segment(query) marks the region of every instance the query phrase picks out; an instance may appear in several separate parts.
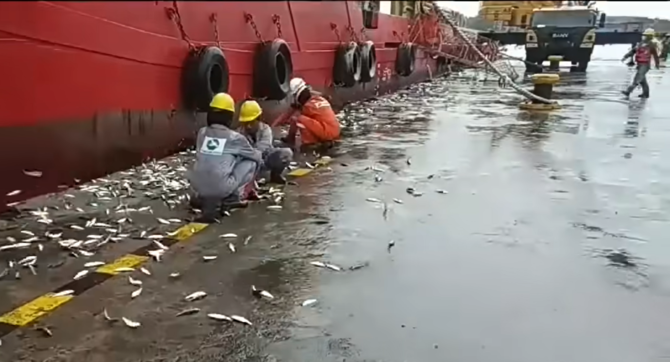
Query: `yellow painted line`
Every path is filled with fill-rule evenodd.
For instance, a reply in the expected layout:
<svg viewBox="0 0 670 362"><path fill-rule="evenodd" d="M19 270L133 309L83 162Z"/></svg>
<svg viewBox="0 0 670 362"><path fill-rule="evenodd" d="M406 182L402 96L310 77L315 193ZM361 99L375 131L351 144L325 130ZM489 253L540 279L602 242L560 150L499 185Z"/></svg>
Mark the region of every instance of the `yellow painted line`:
<svg viewBox="0 0 670 362"><path fill-rule="evenodd" d="M304 176L308 174L312 171L312 169L306 168L297 168L288 173L288 176L295 177L300 177Z"/></svg>
<svg viewBox="0 0 670 362"><path fill-rule="evenodd" d="M174 232L177 233L171 237L178 241L183 241L187 239L206 228L210 224L198 223L190 223L181 227Z"/></svg>
<svg viewBox="0 0 670 362"><path fill-rule="evenodd" d="M26 325L58 308L61 305L71 300L73 297L72 295L64 296L56 296L51 293L39 297L17 308L12 311L0 316L0 322L21 327Z"/></svg>
<svg viewBox="0 0 670 362"><path fill-rule="evenodd" d="M122 267L129 268L134 268L145 262L150 257L128 254L123 256L108 264L106 264L96 269L96 272L105 274L116 275L120 273L115 270Z"/></svg>

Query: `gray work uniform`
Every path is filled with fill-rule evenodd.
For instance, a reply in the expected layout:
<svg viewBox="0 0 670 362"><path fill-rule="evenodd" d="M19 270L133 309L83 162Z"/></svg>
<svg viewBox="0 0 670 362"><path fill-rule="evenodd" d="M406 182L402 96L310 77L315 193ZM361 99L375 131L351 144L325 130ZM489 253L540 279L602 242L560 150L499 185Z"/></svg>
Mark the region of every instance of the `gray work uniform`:
<svg viewBox="0 0 670 362"><path fill-rule="evenodd" d="M650 92L649 85L646 78L647 74L651 68L651 61L655 61L658 67L658 56L656 44L652 41L644 41L639 43L628 52L625 57L634 57L638 48L643 47L649 47L650 55L649 62L642 63L638 63L635 76L631 84L624 92L624 94L628 95L633 92L638 85L641 86L644 96L648 97Z"/></svg>
<svg viewBox="0 0 670 362"><path fill-rule="evenodd" d="M288 165L291 161L293 157L293 151L289 148L274 147L273 140L272 130L270 126L264 123L260 122L259 127L254 137L250 137L252 145L255 149L261 152L263 159L264 168L265 168L271 171L282 172Z"/></svg>
<svg viewBox="0 0 670 362"><path fill-rule="evenodd" d="M252 181L262 162L261 153L253 148L245 136L222 125L215 124L211 126L201 128L198 133L196 147L196 161L188 175L191 186L197 197L208 197L222 199L239 198L244 187Z"/></svg>

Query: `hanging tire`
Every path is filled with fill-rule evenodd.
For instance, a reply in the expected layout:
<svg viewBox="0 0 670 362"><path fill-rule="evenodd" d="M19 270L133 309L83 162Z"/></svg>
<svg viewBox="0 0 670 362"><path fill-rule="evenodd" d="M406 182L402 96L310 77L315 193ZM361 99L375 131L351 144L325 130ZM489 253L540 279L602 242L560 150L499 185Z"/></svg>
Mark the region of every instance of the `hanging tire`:
<svg viewBox="0 0 670 362"><path fill-rule="evenodd" d="M436 59L436 65L438 74L441 74L448 71L447 61L446 57L442 55L438 55Z"/></svg>
<svg viewBox="0 0 670 362"><path fill-rule="evenodd" d="M215 94L222 92L228 92L229 84L229 67L223 51L217 47L204 47L190 51L184 63L182 70L182 95L184 104L187 109L203 112L207 111L211 100Z"/></svg>
<svg viewBox="0 0 670 362"><path fill-rule="evenodd" d="M396 73L402 76L408 76L412 74L415 68L416 48L413 43L404 43L399 46L397 50L396 63Z"/></svg>
<svg viewBox="0 0 670 362"><path fill-rule="evenodd" d="M361 72L360 81L366 83L374 80L376 76L377 68L376 49L372 41L367 41L367 42L359 44L359 46L361 57Z"/></svg>
<svg viewBox="0 0 670 362"><path fill-rule="evenodd" d="M352 87L361 80L361 56L358 45L352 42L347 44L340 44L336 51L333 73L333 81L336 86Z"/></svg>
<svg viewBox="0 0 670 362"><path fill-rule="evenodd" d="M289 85L293 70L291 52L287 43L281 39L276 39L271 42L260 43L255 53L254 65L253 86L254 96L261 99L278 100L284 99L289 91Z"/></svg>

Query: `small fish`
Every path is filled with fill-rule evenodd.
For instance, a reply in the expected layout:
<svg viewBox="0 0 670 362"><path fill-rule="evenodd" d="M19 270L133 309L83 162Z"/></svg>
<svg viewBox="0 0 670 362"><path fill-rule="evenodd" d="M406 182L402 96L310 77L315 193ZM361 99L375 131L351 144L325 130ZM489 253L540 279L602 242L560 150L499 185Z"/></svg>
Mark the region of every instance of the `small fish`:
<svg viewBox="0 0 670 362"><path fill-rule="evenodd" d="M436 192L440 194L447 194L448 192L448 191L440 189L437 189Z"/></svg>
<svg viewBox="0 0 670 362"><path fill-rule="evenodd" d="M151 276L152 275L150 271L147 269L143 267L142 268L141 266L140 271L143 273L148 276Z"/></svg>
<svg viewBox="0 0 670 362"><path fill-rule="evenodd" d="M0 271L0 279L1 279L8 275L9 273L9 268L5 268L1 273Z"/></svg>
<svg viewBox="0 0 670 362"><path fill-rule="evenodd" d="M125 317L122 317L122 319L126 326L130 327L131 328L136 328L142 325L141 324L140 322L133 321Z"/></svg>
<svg viewBox="0 0 670 362"><path fill-rule="evenodd" d="M237 238L238 236L237 234L231 233L227 233L225 234L219 235L220 238Z"/></svg>
<svg viewBox="0 0 670 362"><path fill-rule="evenodd" d="M252 295L256 296L257 297L263 297L267 299L274 299L274 297L272 294L265 290L261 290L257 289L256 288L253 284L252 286Z"/></svg>
<svg viewBox="0 0 670 362"><path fill-rule="evenodd" d="M207 315L209 318L220 321L227 321L232 322L233 320L233 319L225 315L216 313L211 313Z"/></svg>
<svg viewBox="0 0 670 362"><path fill-rule="evenodd" d="M168 247L160 242L156 240L153 240L151 241L161 249L164 250L169 250L169 247Z"/></svg>
<svg viewBox="0 0 670 362"><path fill-rule="evenodd" d="M118 319L110 317L110 315L109 315L107 310L106 307L103 311L103 315L106 320L109 321L115 321Z"/></svg>
<svg viewBox="0 0 670 362"><path fill-rule="evenodd" d="M168 276L171 278L178 278L180 275L180 273L176 272L172 273Z"/></svg>
<svg viewBox="0 0 670 362"><path fill-rule="evenodd" d="M419 197L423 195L423 193L421 192L415 191L412 195L412 196L417 197Z"/></svg>
<svg viewBox="0 0 670 362"><path fill-rule="evenodd" d="M375 174L375 182L382 182L383 180L381 176L377 174Z"/></svg>
<svg viewBox="0 0 670 362"><path fill-rule="evenodd" d="M157 218L157 221L162 224L169 225L170 223L169 221L161 218Z"/></svg>
<svg viewBox="0 0 670 362"><path fill-rule="evenodd" d="M281 210L284 208L280 205L270 205L266 207L268 208L266 209L271 210Z"/></svg>
<svg viewBox="0 0 670 362"><path fill-rule="evenodd" d="M73 280L78 280L82 278L88 274L89 272L89 270L83 270L79 272L74 276Z"/></svg>
<svg viewBox="0 0 670 362"><path fill-rule="evenodd" d="M82 256L89 257L94 255L94 253L84 250L78 250L78 251Z"/></svg>
<svg viewBox="0 0 670 362"><path fill-rule="evenodd" d="M18 265L23 265L21 266L27 265L31 265L35 263L37 259L37 257L35 256L28 256L24 258L17 262Z"/></svg>
<svg viewBox="0 0 670 362"><path fill-rule="evenodd" d="M317 301L317 299L308 299L304 301L300 304L304 307L312 305L316 303Z"/></svg>
<svg viewBox="0 0 670 362"><path fill-rule="evenodd" d="M427 179L432 179L434 176L434 174L431 174L427 176Z"/></svg>
<svg viewBox="0 0 670 362"><path fill-rule="evenodd" d="M128 280L131 285L140 286L142 285L142 281L140 280L135 279L130 276L129 275Z"/></svg>
<svg viewBox="0 0 670 362"><path fill-rule="evenodd" d="M26 230L21 230L20 232L27 235L31 236L35 236L35 235L32 231Z"/></svg>
<svg viewBox="0 0 670 362"><path fill-rule="evenodd" d="M240 323L248 325L252 325L252 323L244 317L236 315L231 315L230 317L232 320L237 322Z"/></svg>
<svg viewBox="0 0 670 362"><path fill-rule="evenodd" d="M53 335L52 331L47 327L45 326L35 327L36 330L42 332L45 336L50 337L54 336Z"/></svg>
<svg viewBox="0 0 670 362"><path fill-rule="evenodd" d="M308 168L313 169L316 167L308 162L305 162L305 164Z"/></svg>
<svg viewBox="0 0 670 362"><path fill-rule="evenodd" d="M141 286L140 288L139 288L131 293L131 298L133 298L133 299L137 297L141 294L143 289L142 288Z"/></svg>
<svg viewBox="0 0 670 362"><path fill-rule="evenodd" d="M78 225L71 225L70 228L76 230L85 230L83 229L85 228Z"/></svg>
<svg viewBox="0 0 670 362"><path fill-rule="evenodd" d="M403 204L403 201L399 199L395 198L394 197L393 201L398 204Z"/></svg>
<svg viewBox="0 0 670 362"><path fill-rule="evenodd" d="M188 315L191 315L199 312L200 310L200 308L191 308L183 310L176 314L176 317Z"/></svg>
<svg viewBox="0 0 670 362"><path fill-rule="evenodd" d="M250 235L246 237L244 241L244 245L247 245L250 240L251 240L253 236L251 235Z"/></svg>
<svg viewBox="0 0 670 362"><path fill-rule="evenodd" d="M412 194L416 191L413 187L408 187L406 190L407 193L411 195Z"/></svg>
<svg viewBox="0 0 670 362"><path fill-rule="evenodd" d="M74 292L74 290L64 290L57 293L54 293L53 296L55 297L68 296L73 294Z"/></svg>
<svg viewBox="0 0 670 362"><path fill-rule="evenodd" d="M316 261L312 261L314 262L310 262L311 265L319 267L326 267L326 264L322 262Z"/></svg>
<svg viewBox="0 0 670 362"><path fill-rule="evenodd" d="M385 202L383 202L383 216L384 220L387 220L389 208L387 203Z"/></svg>
<svg viewBox="0 0 670 362"><path fill-rule="evenodd" d="M233 243L230 243L229 242L228 247L231 251L233 253L237 252L236 251L235 245Z"/></svg>
<svg viewBox="0 0 670 362"><path fill-rule="evenodd" d="M6 194L6 196L15 196L21 193L23 191L21 190L16 190L12 191Z"/></svg>
<svg viewBox="0 0 670 362"><path fill-rule="evenodd" d="M207 295L207 293L203 291L197 291L185 297L185 300L188 301L194 301L203 298Z"/></svg>
<svg viewBox="0 0 670 362"><path fill-rule="evenodd" d="M29 242L22 242L18 243L1 246L0 247L0 251L6 250L23 248L28 247L31 245Z"/></svg>
<svg viewBox="0 0 670 362"><path fill-rule="evenodd" d="M375 203L379 203L382 201L380 200L379 199L370 197L371 198L366 198L366 201Z"/></svg>
<svg viewBox="0 0 670 362"><path fill-rule="evenodd" d="M28 264L27 266L33 275L37 275L37 272L35 268L32 264Z"/></svg>
<svg viewBox="0 0 670 362"><path fill-rule="evenodd" d="M128 267L119 267L114 270L114 272L120 273L121 272L133 272L135 269Z"/></svg>
<svg viewBox="0 0 670 362"><path fill-rule="evenodd" d="M409 159L408 157L406 161L407 165L411 165L412 164L411 157Z"/></svg>
<svg viewBox="0 0 670 362"><path fill-rule="evenodd" d="M395 244L395 242L396 241L392 240L390 241L389 242L387 248L388 252L390 252L392 248Z"/></svg>
<svg viewBox="0 0 670 362"><path fill-rule="evenodd" d="M217 259L217 256L211 255L213 256L204 256L202 257L204 261L209 261Z"/></svg>
<svg viewBox="0 0 670 362"><path fill-rule="evenodd" d="M336 271L342 271L342 268L338 266L331 264L325 264L326 268Z"/></svg>
<svg viewBox="0 0 670 362"><path fill-rule="evenodd" d="M163 254L165 253L165 250L160 249L158 250L152 250L148 251L148 254L153 257L158 262L160 262Z"/></svg>

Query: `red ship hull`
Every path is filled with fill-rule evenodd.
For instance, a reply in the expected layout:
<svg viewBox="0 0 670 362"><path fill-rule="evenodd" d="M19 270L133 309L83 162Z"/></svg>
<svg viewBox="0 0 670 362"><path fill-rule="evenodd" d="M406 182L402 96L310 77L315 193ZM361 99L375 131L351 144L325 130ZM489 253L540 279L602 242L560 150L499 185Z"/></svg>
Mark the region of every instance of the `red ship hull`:
<svg viewBox="0 0 670 362"><path fill-rule="evenodd" d="M294 75L302 77L312 86L331 95L335 106L351 101L394 90L425 79L437 70L435 60L421 51L417 51L415 72L404 78L395 73L397 46L409 31L410 19L380 14L378 28L365 30L365 36L375 44L378 64L377 80L349 88L331 87L335 49L341 40L347 42L353 37L346 29L363 29L363 13L356 2L163 2L4 2L0 3L0 76L3 92L0 98L0 164L3 168L0 183L0 207L34 196L58 190L59 185L72 185L76 179L84 181L132 166L149 157L162 157L191 142L194 132L202 123L203 114L181 110L180 82L183 62L189 50L175 22L166 15L166 9L178 4L182 26L190 41L201 44L216 46L214 26L218 29L219 44L225 54L230 70L229 91L237 101L252 95L253 57L259 39L245 18L245 13L251 14L261 36L266 40L276 38L278 30L271 18L278 15L283 39L290 45ZM275 114L283 109L283 102L264 102L265 113ZM42 177L27 176L23 170L43 171ZM19 195L4 196L14 190L23 190ZM209 20L213 13L218 17L215 25Z"/></svg>

